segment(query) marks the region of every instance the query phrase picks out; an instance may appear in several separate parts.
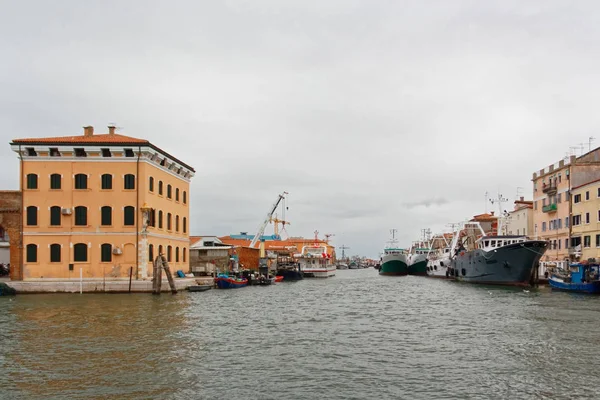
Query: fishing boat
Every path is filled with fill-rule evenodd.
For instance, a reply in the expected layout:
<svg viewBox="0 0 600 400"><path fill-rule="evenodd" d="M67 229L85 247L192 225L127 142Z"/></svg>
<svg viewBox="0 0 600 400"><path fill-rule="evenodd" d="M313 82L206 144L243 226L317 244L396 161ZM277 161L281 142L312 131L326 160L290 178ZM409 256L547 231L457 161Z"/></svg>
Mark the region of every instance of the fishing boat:
<svg viewBox="0 0 600 400"><path fill-rule="evenodd" d="M484 284L517 285L528 285L530 281L534 267L539 261L547 249L548 242L540 240L531 240L524 236L502 235L504 236L489 235L484 231L479 222L467 222L455 233L450 251L451 263L455 279L464 282Z"/></svg>
<svg viewBox="0 0 600 400"><path fill-rule="evenodd" d="M336 268L342 270L348 269L348 265L344 263L340 263L338 264L337 264Z"/></svg>
<svg viewBox="0 0 600 400"><path fill-rule="evenodd" d="M379 275L387 275L402 276L408 274L408 267L407 258L404 250L397 247L397 241L395 238L396 229L390 230L392 237L388 242L388 246L384 248L381 258L381 265L379 269Z"/></svg>
<svg viewBox="0 0 600 400"><path fill-rule="evenodd" d="M280 275L276 275L275 277L275 281L276 283L281 282L284 280L284 276Z"/></svg>
<svg viewBox="0 0 600 400"><path fill-rule="evenodd" d="M326 278L335 276L336 271L336 267L333 263L332 257L327 250L327 244L322 242L318 238L318 231L315 231L315 240L313 245L302 246L301 253L295 255L295 257L298 261L302 274L306 277Z"/></svg>
<svg viewBox="0 0 600 400"><path fill-rule="evenodd" d="M220 289L232 289L244 287L248 285L248 279L238 278L234 276L232 277L226 274L220 274L214 279L216 286Z"/></svg>
<svg viewBox="0 0 600 400"><path fill-rule="evenodd" d="M553 289L581 293L596 294L600 294L600 268L598 264L590 264L576 263L571 265L567 274L553 273L548 282Z"/></svg>
<svg viewBox="0 0 600 400"><path fill-rule="evenodd" d="M427 258L428 258L427 271L427 276L435 278L451 278L453 275L452 270L450 267L450 244L448 238L451 242L452 237L446 237L452 234L441 234L439 235L434 235L431 241L431 248Z"/></svg>

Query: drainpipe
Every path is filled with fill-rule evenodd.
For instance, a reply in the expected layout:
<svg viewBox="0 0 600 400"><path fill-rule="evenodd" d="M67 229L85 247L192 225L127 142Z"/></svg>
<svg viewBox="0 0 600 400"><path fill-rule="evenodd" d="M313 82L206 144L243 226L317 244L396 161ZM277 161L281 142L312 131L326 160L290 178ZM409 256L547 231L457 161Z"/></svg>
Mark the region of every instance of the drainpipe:
<svg viewBox="0 0 600 400"><path fill-rule="evenodd" d="M21 211L19 227L20 232L19 239L19 272L17 278L19 280L23 280L24 273L23 272L24 265L23 261L24 259L23 248L23 230L24 226L23 222L24 214L23 181L23 161L21 145L19 145L20 172L20 179L19 188L21 196Z"/></svg>
<svg viewBox="0 0 600 400"><path fill-rule="evenodd" d="M139 176L140 164L141 150L141 146L138 146L138 154L136 166L136 280L139 280L139 253L140 249L139 238L139 222L140 218L139 213L140 215L139 206L139 190L141 182Z"/></svg>

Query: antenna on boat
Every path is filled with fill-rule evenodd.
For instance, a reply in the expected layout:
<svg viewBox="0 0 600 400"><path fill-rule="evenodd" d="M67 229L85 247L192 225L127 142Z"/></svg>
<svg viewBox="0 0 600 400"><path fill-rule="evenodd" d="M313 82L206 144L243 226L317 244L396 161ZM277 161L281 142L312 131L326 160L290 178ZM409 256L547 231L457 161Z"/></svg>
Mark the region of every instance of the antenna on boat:
<svg viewBox="0 0 600 400"><path fill-rule="evenodd" d="M497 199L489 199L492 204L496 203L498 204L499 212L497 217L498 219L497 235L502 235L502 219L504 214L503 212L502 203L509 201L500 194L499 192Z"/></svg>
<svg viewBox="0 0 600 400"><path fill-rule="evenodd" d="M484 213L487 213L487 206L489 195L489 194L486 190L485 195L485 200L484 209Z"/></svg>

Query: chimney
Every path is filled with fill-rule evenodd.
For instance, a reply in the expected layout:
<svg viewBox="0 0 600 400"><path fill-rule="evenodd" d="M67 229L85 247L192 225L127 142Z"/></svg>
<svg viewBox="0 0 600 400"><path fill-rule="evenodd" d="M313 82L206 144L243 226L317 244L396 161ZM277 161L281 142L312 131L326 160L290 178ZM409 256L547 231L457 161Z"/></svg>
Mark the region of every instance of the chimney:
<svg viewBox="0 0 600 400"><path fill-rule="evenodd" d="M84 129L84 135L85 137L89 137L93 136L93 132L94 132L93 126L85 126Z"/></svg>
<svg viewBox="0 0 600 400"><path fill-rule="evenodd" d="M490 212L491 216L494 216L494 211L492 211Z"/></svg>
<svg viewBox="0 0 600 400"><path fill-rule="evenodd" d="M520 201L524 201L524 196L521 196L520 199Z"/></svg>
<svg viewBox="0 0 600 400"><path fill-rule="evenodd" d="M115 126L113 126L109 125L108 128L109 131L109 135L114 135L115 133Z"/></svg>

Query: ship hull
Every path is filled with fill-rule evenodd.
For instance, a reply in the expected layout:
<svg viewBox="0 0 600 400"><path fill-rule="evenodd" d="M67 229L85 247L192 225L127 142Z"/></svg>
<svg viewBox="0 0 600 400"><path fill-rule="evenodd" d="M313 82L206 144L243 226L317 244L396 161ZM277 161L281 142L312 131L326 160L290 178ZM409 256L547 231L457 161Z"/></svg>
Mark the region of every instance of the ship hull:
<svg viewBox="0 0 600 400"><path fill-rule="evenodd" d="M408 267L405 255L399 254L401 255L387 255L383 257L382 263L379 272L380 275L397 276L401 276L408 275Z"/></svg>
<svg viewBox="0 0 600 400"><path fill-rule="evenodd" d="M454 276L456 280L471 283L496 285L528 285L530 280L533 269L543 255L547 248L547 242L533 240L509 245L487 252L481 249L477 249L470 251L460 251L452 261L451 266L454 270Z"/></svg>
<svg viewBox="0 0 600 400"><path fill-rule="evenodd" d="M413 255L411 259L410 265L408 267L408 275L427 276L427 259L425 255L419 254L417 255Z"/></svg>
<svg viewBox="0 0 600 400"><path fill-rule="evenodd" d="M429 277L443 279L454 279L451 268L449 268L450 262L449 257L444 257L433 260L430 260L427 267L427 274Z"/></svg>

